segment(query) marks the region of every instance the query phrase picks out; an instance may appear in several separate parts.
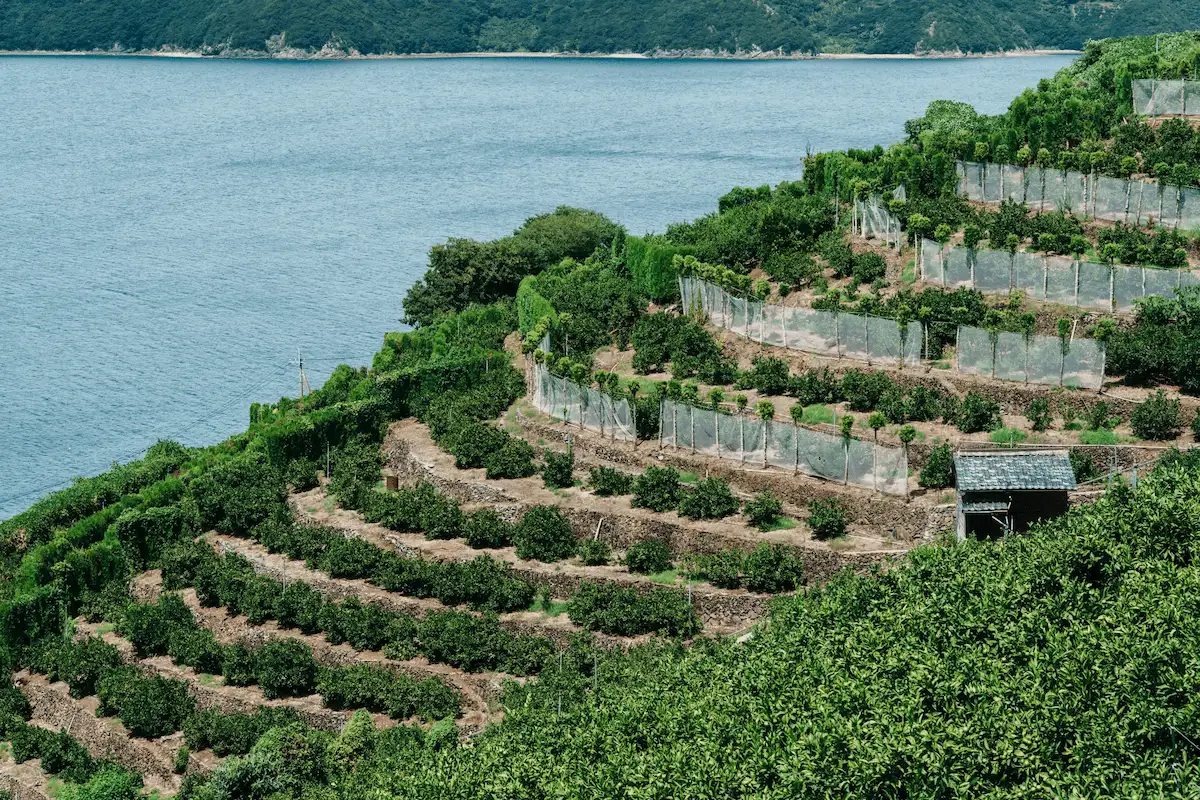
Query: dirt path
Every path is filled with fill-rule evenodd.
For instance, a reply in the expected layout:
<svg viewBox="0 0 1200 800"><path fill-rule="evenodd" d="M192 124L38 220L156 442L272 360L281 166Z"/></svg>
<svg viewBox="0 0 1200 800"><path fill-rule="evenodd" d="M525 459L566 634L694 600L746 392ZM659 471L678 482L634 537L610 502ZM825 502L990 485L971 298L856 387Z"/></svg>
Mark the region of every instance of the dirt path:
<svg viewBox="0 0 1200 800"><path fill-rule="evenodd" d="M0 753L0 791L5 791L11 794L12 800L50 800L57 792L59 781L42 770L40 759L34 759L18 764L13 760L10 743L5 742Z"/></svg>

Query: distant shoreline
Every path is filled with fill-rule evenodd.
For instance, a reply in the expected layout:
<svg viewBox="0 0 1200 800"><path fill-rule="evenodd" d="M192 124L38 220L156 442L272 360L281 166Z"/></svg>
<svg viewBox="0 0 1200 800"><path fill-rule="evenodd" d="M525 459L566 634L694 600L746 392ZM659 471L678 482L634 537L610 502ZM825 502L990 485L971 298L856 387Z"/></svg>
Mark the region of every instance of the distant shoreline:
<svg viewBox="0 0 1200 800"><path fill-rule="evenodd" d="M0 50L0 57L88 57L185 58L216 60L309 61L361 61L376 60L496 58L652 60L658 61L681 60L762 61L849 60L938 60L1081 55L1081 50L1036 49L981 53L943 52L879 54L855 53L831 53L786 55L774 51L737 53L700 51L660 52L654 54L632 53L496 52L488 51L453 53L383 54L365 54L325 48L319 51L306 51L288 48L277 52L261 51L230 51L217 53L183 50L114 51L110 50L73 51L43 50L20 51Z"/></svg>

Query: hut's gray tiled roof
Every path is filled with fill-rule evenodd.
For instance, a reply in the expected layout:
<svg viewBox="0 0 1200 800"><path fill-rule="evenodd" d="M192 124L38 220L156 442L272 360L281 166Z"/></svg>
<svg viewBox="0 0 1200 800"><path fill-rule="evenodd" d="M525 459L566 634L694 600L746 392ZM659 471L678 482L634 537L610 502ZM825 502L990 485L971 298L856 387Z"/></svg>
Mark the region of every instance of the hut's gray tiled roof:
<svg viewBox="0 0 1200 800"><path fill-rule="evenodd" d="M956 454L954 458L957 485L959 490L969 492L1007 490L1068 490L1077 488L1067 450L1043 450L1039 451L997 451L962 453Z"/></svg>

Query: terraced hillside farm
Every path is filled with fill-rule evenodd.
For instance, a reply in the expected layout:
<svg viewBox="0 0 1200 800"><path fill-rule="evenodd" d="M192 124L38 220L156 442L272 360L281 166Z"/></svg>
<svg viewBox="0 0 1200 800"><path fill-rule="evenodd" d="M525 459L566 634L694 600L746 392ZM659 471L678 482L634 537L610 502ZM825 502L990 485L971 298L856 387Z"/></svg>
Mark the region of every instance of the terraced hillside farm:
<svg viewBox="0 0 1200 800"><path fill-rule="evenodd" d="M1200 138L1185 115L1151 120L1133 113L1133 80L1189 75L1200 63L1200 36L1092 42L1080 61L991 119L958 104L935 103L892 148L811 155L798 182L730 191L711 215L639 238L597 213L562 207L492 243L453 239L432 249L428 273L405 297L406 332L389 333L369 368L340 367L318 391L250 408L247 431L209 448L160 441L141 459L80 482L0 524L3 653L11 679L0 692L0 789L17 798L251 798L1084 797L1197 795L1197 574L1200 296L1196 232L1110 200L1115 191L1180 207L1200 174ZM1067 515L1001 541L954 544L954 451L1021 447L1068 449L1078 485Z"/></svg>

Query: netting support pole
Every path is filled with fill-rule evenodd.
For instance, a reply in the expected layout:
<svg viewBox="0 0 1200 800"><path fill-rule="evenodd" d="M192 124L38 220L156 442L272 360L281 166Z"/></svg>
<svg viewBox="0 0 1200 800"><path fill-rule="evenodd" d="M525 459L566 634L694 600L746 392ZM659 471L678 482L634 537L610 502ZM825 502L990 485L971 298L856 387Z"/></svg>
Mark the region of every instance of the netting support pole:
<svg viewBox="0 0 1200 800"><path fill-rule="evenodd" d="M1010 253L1010 265L1009 276L1010 280L1009 291L1011 295L1014 287L1013 279L1014 280L1015 257L1015 253Z"/></svg>
<svg viewBox="0 0 1200 800"><path fill-rule="evenodd" d="M955 371L960 372L960 345L961 331L962 325L956 327L955 362Z"/></svg>
<svg viewBox="0 0 1200 800"><path fill-rule="evenodd" d="M878 477L877 464L878 446L873 444L872 449L872 454L873 458L872 469L873 489L878 493Z"/></svg>
<svg viewBox="0 0 1200 800"><path fill-rule="evenodd" d="M844 485L848 485L849 452L849 437L844 437Z"/></svg>
<svg viewBox="0 0 1200 800"><path fill-rule="evenodd" d="M1111 312L1115 311L1115 298L1114 294L1115 284L1115 266L1110 262L1110 285L1109 289L1110 311Z"/></svg>
<svg viewBox="0 0 1200 800"><path fill-rule="evenodd" d="M659 412L660 410L659 435L659 448L662 449L663 445L663 413L665 409L665 400L660 398L660 405Z"/></svg>
<svg viewBox="0 0 1200 800"><path fill-rule="evenodd" d="M975 274L975 256L973 252L968 254L970 270L971 287L974 289L976 285Z"/></svg>
<svg viewBox="0 0 1200 800"><path fill-rule="evenodd" d="M868 365L872 365L872 355L870 345L870 326L868 317L863 317L864 321L864 335L866 352Z"/></svg>
<svg viewBox="0 0 1200 800"><path fill-rule="evenodd" d="M1075 272L1074 289L1074 304L1077 308L1079 305L1079 262L1077 259L1074 263Z"/></svg>
<svg viewBox="0 0 1200 800"><path fill-rule="evenodd" d="M1042 299L1045 300L1048 296L1048 265L1049 267L1048 257L1043 257L1043 290Z"/></svg>
<svg viewBox="0 0 1200 800"><path fill-rule="evenodd" d="M842 356L840 342L839 319L839 314L834 310L835 336L835 347L839 360Z"/></svg>
<svg viewBox="0 0 1200 800"><path fill-rule="evenodd" d="M794 474L798 474L799 470L799 424L794 425Z"/></svg>
<svg viewBox="0 0 1200 800"><path fill-rule="evenodd" d="M1144 267L1141 270L1141 295L1144 299L1146 292L1146 271Z"/></svg>
<svg viewBox="0 0 1200 800"><path fill-rule="evenodd" d="M744 414L739 413L739 461L744 463L745 459L744 438Z"/></svg>
<svg viewBox="0 0 1200 800"><path fill-rule="evenodd" d="M768 428L773 424L773 420L764 420L763 424L762 443L762 449L763 467L766 468L768 464L767 435Z"/></svg>
<svg viewBox="0 0 1200 800"><path fill-rule="evenodd" d="M720 445L719 428L720 427L719 423L720 413L715 407L713 410L714 416L714 430L715 448L717 457L720 457L721 451Z"/></svg>
<svg viewBox="0 0 1200 800"><path fill-rule="evenodd" d="M673 444L675 447L679 447L678 440L677 413L678 404L672 400L672 417L673 439Z"/></svg>
<svg viewBox="0 0 1200 800"><path fill-rule="evenodd" d="M1128 224L1128 219L1130 203L1130 198L1132 189L1132 185L1130 181L1125 181L1125 192L1124 223Z"/></svg>
<svg viewBox="0 0 1200 800"><path fill-rule="evenodd" d="M689 417L689 431L691 446L692 455L696 453L694 430L694 424L696 412L697 409L693 406L691 409Z"/></svg>

